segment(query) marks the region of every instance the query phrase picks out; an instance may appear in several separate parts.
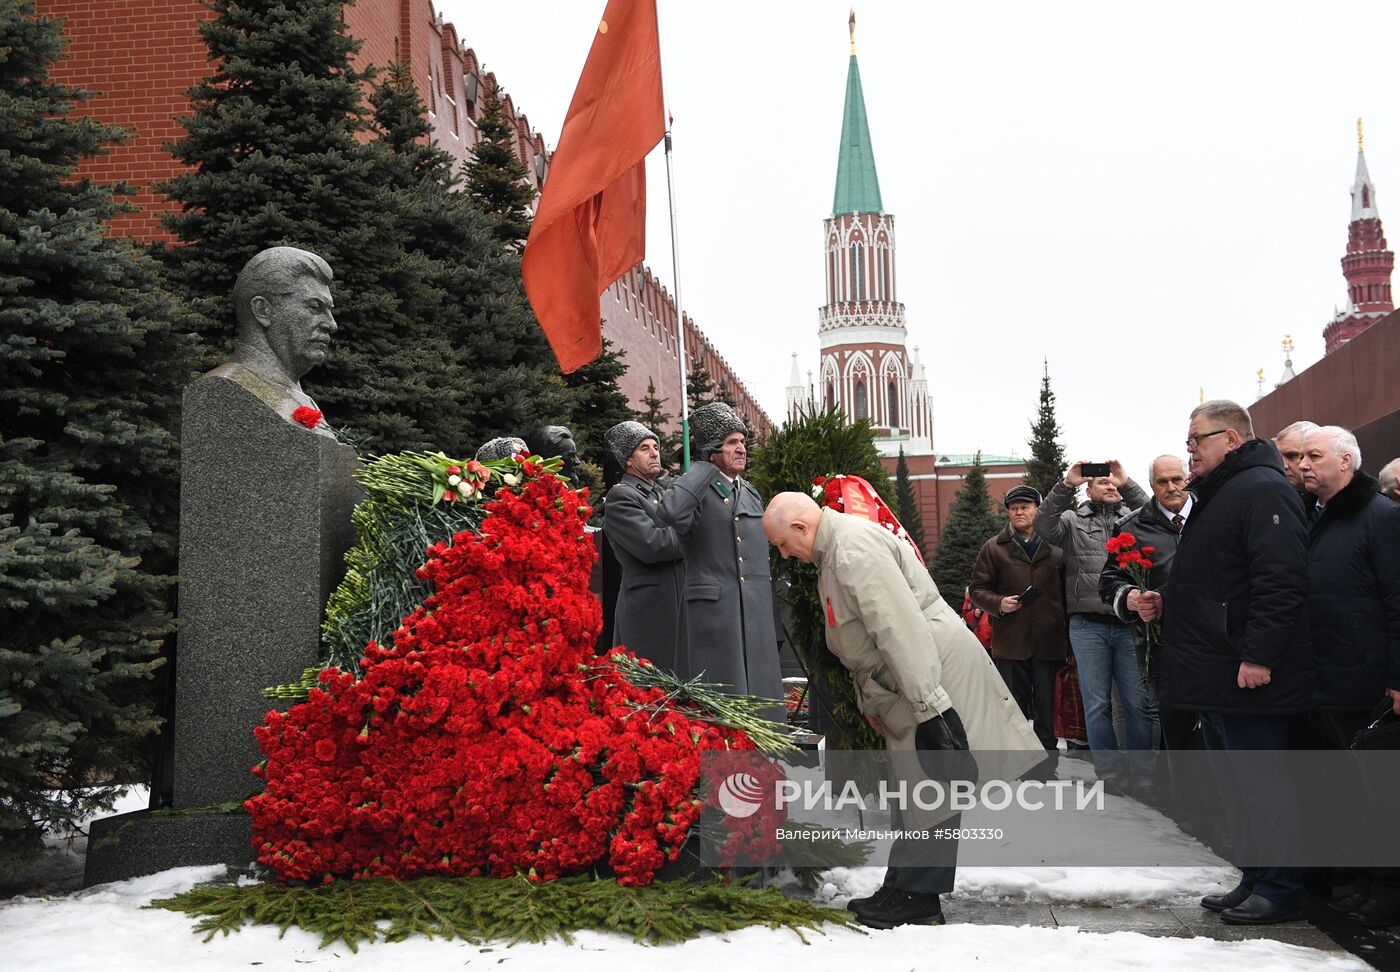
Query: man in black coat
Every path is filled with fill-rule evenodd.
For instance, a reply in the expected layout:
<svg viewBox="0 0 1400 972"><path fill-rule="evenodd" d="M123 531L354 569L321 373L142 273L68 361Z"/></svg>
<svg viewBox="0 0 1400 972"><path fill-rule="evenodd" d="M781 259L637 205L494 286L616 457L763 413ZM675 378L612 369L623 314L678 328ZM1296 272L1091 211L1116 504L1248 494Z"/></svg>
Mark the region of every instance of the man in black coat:
<svg viewBox="0 0 1400 972"><path fill-rule="evenodd" d="M1181 535L1194 507L1194 498L1187 487L1187 470L1179 457L1168 454L1157 457L1151 464L1149 482L1153 498L1138 509L1125 514L1115 522L1112 533L1115 538L1126 531L1137 539L1137 548L1151 547L1155 551L1148 557L1153 563L1148 575L1148 590L1157 590L1165 586ZM1149 699L1154 711L1159 709L1160 644L1148 651L1146 628L1137 615L1139 588L1130 575L1110 554L1100 575L1100 594L1104 602L1120 620L1133 624L1140 661L1148 682ZM1160 749L1175 751L1197 748L1197 713L1188 710L1162 709L1159 713Z"/></svg>
<svg viewBox="0 0 1400 972"><path fill-rule="evenodd" d="M1139 596L1139 615L1144 619L1165 618L1160 687L1162 706L1199 711L1207 750L1221 755L1211 760L1234 846L1247 864L1254 849L1295 845L1299 837L1296 800L1277 752L1288 747L1291 717L1312 707L1312 660L1305 619L1307 528L1301 501L1285 477L1279 453L1270 441L1255 439L1249 412L1235 402L1216 400L1203 403L1192 412L1187 441L1196 499L1164 589ZM1228 893L1208 895L1200 903L1232 924L1263 924L1300 919L1301 872L1295 867L1243 866L1240 885Z"/></svg>
<svg viewBox="0 0 1400 972"><path fill-rule="evenodd" d="M1347 750L1357 731L1369 723L1380 699L1387 699L1400 714L1400 506L1382 497L1378 481L1359 469L1362 457L1354 435L1341 427L1325 426L1306 434L1299 466L1305 485L1318 499L1308 552L1308 610L1316 676L1316 708L1311 714L1312 737L1328 749ZM1400 870L1372 868L1365 889L1335 904L1339 910L1355 912L1366 927L1381 928L1400 923Z"/></svg>

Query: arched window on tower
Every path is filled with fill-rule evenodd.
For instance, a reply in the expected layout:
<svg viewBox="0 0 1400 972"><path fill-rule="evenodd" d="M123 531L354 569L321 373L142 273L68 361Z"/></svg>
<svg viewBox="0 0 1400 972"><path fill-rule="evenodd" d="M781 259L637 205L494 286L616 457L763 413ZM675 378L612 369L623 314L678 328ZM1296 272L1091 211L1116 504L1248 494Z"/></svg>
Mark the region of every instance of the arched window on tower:
<svg viewBox="0 0 1400 972"><path fill-rule="evenodd" d="M865 300L865 285L863 245L859 243L854 243L851 248L852 282L852 300Z"/></svg>
<svg viewBox="0 0 1400 972"><path fill-rule="evenodd" d="M834 387L832 381L828 379L825 386L825 395L824 404L825 408L829 409L834 407L835 403Z"/></svg>
<svg viewBox="0 0 1400 972"><path fill-rule="evenodd" d="M898 387L895 379L890 377L887 387L887 404L888 426L893 429L899 427Z"/></svg>
<svg viewBox="0 0 1400 972"><path fill-rule="evenodd" d="M855 405L854 414L855 421L862 421L869 418L869 414L867 388L864 379L857 379L854 387Z"/></svg>

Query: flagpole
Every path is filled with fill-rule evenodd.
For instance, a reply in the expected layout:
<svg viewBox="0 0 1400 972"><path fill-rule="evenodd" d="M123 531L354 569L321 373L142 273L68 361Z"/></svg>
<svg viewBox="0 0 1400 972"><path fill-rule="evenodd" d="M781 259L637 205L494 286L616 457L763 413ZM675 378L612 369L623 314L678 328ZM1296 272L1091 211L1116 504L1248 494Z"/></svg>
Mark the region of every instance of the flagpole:
<svg viewBox="0 0 1400 972"><path fill-rule="evenodd" d="M677 324L678 358L683 449L682 456L682 471L688 471L691 466L684 322L679 269L679 252L672 159L672 140L668 110L668 123L664 138L670 220L674 294Z"/></svg>
<svg viewBox="0 0 1400 972"><path fill-rule="evenodd" d="M684 322L679 264L679 249L672 152L672 117L665 93L665 61L661 59L663 102L666 112L666 124L664 138L664 146L668 196L674 295L676 315L682 445L682 471L689 471L691 464L688 395ZM659 9L658 5L658 54L660 45Z"/></svg>

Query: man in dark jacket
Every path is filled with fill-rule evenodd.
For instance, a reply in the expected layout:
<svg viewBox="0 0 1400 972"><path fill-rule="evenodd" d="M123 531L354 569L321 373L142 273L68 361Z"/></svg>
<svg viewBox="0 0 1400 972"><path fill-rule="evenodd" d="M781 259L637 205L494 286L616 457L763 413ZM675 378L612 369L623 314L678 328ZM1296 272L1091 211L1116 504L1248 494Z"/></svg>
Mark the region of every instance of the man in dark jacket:
<svg viewBox="0 0 1400 972"><path fill-rule="evenodd" d="M658 436L639 422L627 421L611 427L605 435L608 447L625 471L619 482L608 491L604 505L604 533L621 567L621 578L614 615L613 646L622 645L663 669L674 673L684 666L680 628L684 571L680 542L674 530L661 521L659 506L664 490L659 482L661 467Z"/></svg>
<svg viewBox="0 0 1400 972"><path fill-rule="evenodd" d="M711 402L695 410L690 421L699 460L667 489L659 505L661 519L676 530L685 562L683 639L687 650L683 677L702 676L704 681L726 685L736 693L781 700L782 690L767 542L762 525L764 505L756 489L741 477L747 465L746 428L737 414L725 403ZM786 720L786 709L779 701L767 716L778 721Z"/></svg>
<svg viewBox="0 0 1400 972"><path fill-rule="evenodd" d="M1121 747L1134 753L1132 771L1139 781L1150 781L1156 761L1151 758L1155 732L1131 628L1112 614L1099 595L1099 576L1108 556L1105 546L1117 517L1144 504L1147 494L1125 474L1119 461L1109 461L1110 475L1087 479L1081 474L1082 461L1072 464L1063 481L1055 485L1040 508L1034 524L1037 534L1063 550L1066 576L1065 602L1069 618L1069 640L1074 652L1084 707L1086 730L1097 776L1104 781L1105 792L1120 794L1118 755ZM1111 693L1115 685L1122 705L1126 739L1119 740L1110 711ZM1088 503L1076 508L1074 500L1078 485L1086 484Z"/></svg>
<svg viewBox="0 0 1400 972"><path fill-rule="evenodd" d="M1311 713L1312 737L1328 749L1347 750L1357 731L1367 725L1378 702L1385 697L1400 714L1400 507L1381 496L1379 483L1360 469L1361 457L1355 436L1341 427L1325 426L1306 434L1299 467L1306 487L1317 497L1317 514L1312 524L1307 563L1307 605L1316 673L1316 709ZM1400 870L1372 869L1364 891L1337 903L1339 910L1355 912L1366 927L1383 928L1400 922Z"/></svg>
<svg viewBox="0 0 1400 972"><path fill-rule="evenodd" d="M1162 706L1199 711L1207 750L1223 754L1212 761L1234 847L1247 854L1251 849L1293 845L1299 840L1296 803L1282 759L1272 754L1287 748L1291 717L1312 707L1312 662L1305 617L1307 529L1301 500L1286 479L1278 451L1270 441L1255 439L1248 411L1232 401L1217 400L1201 403L1192 413L1187 439L1196 502L1175 556L1165 589L1139 596L1139 613L1144 620L1165 617L1160 688ZM1229 893L1207 895L1200 903L1232 924L1264 924L1298 919L1302 883L1299 868L1243 866L1240 884Z"/></svg>
<svg viewBox="0 0 1400 972"><path fill-rule="evenodd" d="M1181 460L1175 455L1161 455L1150 466L1150 482L1153 498L1138 509L1124 515L1114 524L1113 537L1128 532L1137 539L1137 548L1152 547L1155 551L1148 557L1153 563L1148 575L1148 590L1159 590L1165 585L1181 534L1192 511L1194 498L1187 487L1187 472ZM1154 646L1150 655L1146 641L1146 626L1138 616L1138 586L1126 569L1118 566L1116 558L1108 557L1100 577L1100 596L1120 620L1134 625L1139 658L1148 680L1150 703L1156 708L1160 660L1157 656L1161 646ZM1159 714L1161 748L1171 750L1194 748L1191 743L1197 718L1195 713L1167 709Z"/></svg>
<svg viewBox="0 0 1400 972"><path fill-rule="evenodd" d="M1010 523L1002 531L981 546L968 589L972 602L992 619L991 657L1022 711L1033 723L1035 734L1050 756L1039 770L1053 776L1057 762L1058 742L1053 730L1055 678L1067 655L1068 641L1064 605L1064 559L1062 551L1036 534L1033 521L1043 498L1036 489L1021 484L1008 492L1004 500ZM1019 596L1033 587L1037 592L1023 605Z"/></svg>

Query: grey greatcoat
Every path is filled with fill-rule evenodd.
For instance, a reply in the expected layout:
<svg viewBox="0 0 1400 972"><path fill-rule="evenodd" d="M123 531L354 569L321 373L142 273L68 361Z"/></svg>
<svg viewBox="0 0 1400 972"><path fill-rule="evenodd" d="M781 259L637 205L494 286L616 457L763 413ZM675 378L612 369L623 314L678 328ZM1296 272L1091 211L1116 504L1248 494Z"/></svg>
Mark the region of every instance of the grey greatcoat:
<svg viewBox="0 0 1400 972"><path fill-rule="evenodd" d="M735 692L780 700L782 693L767 542L762 526L764 506L755 488L739 478L736 489L709 461L698 461L666 490L659 507L662 520L673 526L679 537L685 565L684 608L685 677L703 675L704 681L727 685Z"/></svg>
<svg viewBox="0 0 1400 972"><path fill-rule="evenodd" d="M628 473L608 491L604 505L604 531L621 567L621 581L614 614L613 645L621 645L667 671L678 672L685 666L681 626L684 567L679 539L673 529L662 521L658 510L664 487Z"/></svg>

